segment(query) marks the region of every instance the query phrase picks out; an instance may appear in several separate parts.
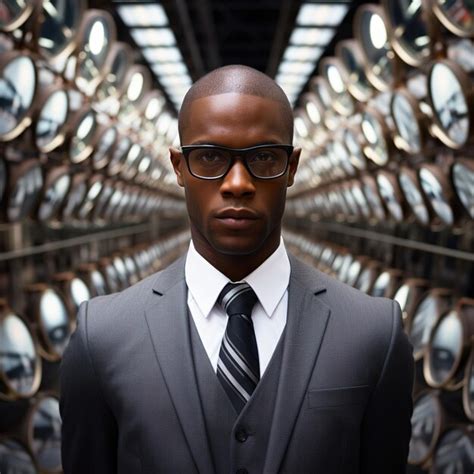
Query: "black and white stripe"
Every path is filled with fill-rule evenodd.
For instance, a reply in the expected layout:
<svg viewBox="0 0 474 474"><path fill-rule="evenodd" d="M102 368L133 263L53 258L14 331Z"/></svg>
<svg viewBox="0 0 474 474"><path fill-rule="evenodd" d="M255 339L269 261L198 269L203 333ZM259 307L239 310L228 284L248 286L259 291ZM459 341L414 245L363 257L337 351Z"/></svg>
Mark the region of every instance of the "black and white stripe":
<svg viewBox="0 0 474 474"><path fill-rule="evenodd" d="M259 380L259 368L258 351L251 317L252 309L257 300L255 293L247 283L229 284L223 290L219 296L218 303L222 305L229 317L225 333L220 350L217 371L217 375L238 413L250 398Z"/></svg>

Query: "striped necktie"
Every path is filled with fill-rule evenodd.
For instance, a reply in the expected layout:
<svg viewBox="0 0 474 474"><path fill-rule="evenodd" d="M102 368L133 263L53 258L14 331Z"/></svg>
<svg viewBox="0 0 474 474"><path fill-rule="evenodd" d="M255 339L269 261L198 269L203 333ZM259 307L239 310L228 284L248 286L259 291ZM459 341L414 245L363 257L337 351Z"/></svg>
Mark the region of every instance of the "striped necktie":
<svg viewBox="0 0 474 474"><path fill-rule="evenodd" d="M251 315L253 307L258 299L255 293L246 282L234 284L229 283L224 287L217 300L229 316L219 355L217 370L217 376L236 410L239 413L251 396L260 378L258 352Z"/></svg>

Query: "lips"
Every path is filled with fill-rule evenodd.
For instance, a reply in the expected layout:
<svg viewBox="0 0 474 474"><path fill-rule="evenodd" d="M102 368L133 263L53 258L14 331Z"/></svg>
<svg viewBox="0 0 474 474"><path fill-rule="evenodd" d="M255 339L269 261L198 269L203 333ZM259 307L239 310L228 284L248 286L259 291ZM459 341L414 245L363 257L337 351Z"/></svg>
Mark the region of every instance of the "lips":
<svg viewBox="0 0 474 474"><path fill-rule="evenodd" d="M221 224L230 229L235 230L244 230L254 225L259 217L254 211L247 209L243 209L230 208L219 211L215 216Z"/></svg>

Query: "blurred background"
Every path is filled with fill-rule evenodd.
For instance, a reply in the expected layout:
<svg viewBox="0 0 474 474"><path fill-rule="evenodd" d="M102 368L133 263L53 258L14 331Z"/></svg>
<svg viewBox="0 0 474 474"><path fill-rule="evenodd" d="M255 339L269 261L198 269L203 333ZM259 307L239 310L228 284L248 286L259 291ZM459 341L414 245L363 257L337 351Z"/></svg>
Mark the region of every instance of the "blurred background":
<svg viewBox="0 0 474 474"><path fill-rule="evenodd" d="M414 347L416 375L408 473L470 474L474 472L474 27L474 0L384 0L380 1L220 0L114 1L98 0L0 0L0 470L1 474L61 473L58 368L74 324L78 305L91 297L119 291L159 270L186 251L190 239L182 190L177 187L168 156L169 145L178 145L177 116L183 96L194 81L212 69L227 64L246 64L270 75L283 87L295 110L295 145L304 148L295 184L289 191L283 231L287 247L308 263L369 294L397 299L402 308L405 328Z"/></svg>

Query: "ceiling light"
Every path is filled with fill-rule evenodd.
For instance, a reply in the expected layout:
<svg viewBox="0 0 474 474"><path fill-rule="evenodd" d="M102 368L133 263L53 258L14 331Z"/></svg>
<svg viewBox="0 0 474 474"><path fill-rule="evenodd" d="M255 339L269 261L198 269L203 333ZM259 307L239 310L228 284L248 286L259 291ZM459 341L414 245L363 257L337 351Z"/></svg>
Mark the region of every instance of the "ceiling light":
<svg viewBox="0 0 474 474"><path fill-rule="evenodd" d="M165 26L168 22L167 16L162 6L155 4L143 4L141 5L122 5L117 7L118 12L124 23L130 26Z"/></svg>
<svg viewBox="0 0 474 474"><path fill-rule="evenodd" d="M308 75L312 73L315 67L313 62L301 62L283 61L280 65L278 71L280 73L299 74L303 74Z"/></svg>
<svg viewBox="0 0 474 474"><path fill-rule="evenodd" d="M176 42L175 37L172 31L168 28L147 28L145 29L131 29L130 31L133 38L136 43L140 46L173 46Z"/></svg>
<svg viewBox="0 0 474 474"><path fill-rule="evenodd" d="M296 45L325 45L330 42L333 37L335 33L335 30L330 28L303 28L299 27L294 29L292 34L290 38L290 43Z"/></svg>
<svg viewBox="0 0 474 474"><path fill-rule="evenodd" d="M285 49L284 59L291 61L312 61L316 62L322 54L323 49L319 47L306 47L290 46Z"/></svg>
<svg viewBox="0 0 474 474"><path fill-rule="evenodd" d="M342 4L303 4L301 7L297 17L296 23L297 25L312 26L338 26L348 10L348 5Z"/></svg>
<svg viewBox="0 0 474 474"><path fill-rule="evenodd" d="M141 51L149 63L162 62L181 62L183 61L180 50L175 47L157 47L153 48L145 48Z"/></svg>
<svg viewBox="0 0 474 474"><path fill-rule="evenodd" d="M188 72L187 68L184 63L177 62L175 63L156 63L151 65L152 70L159 76L166 75L187 74Z"/></svg>

